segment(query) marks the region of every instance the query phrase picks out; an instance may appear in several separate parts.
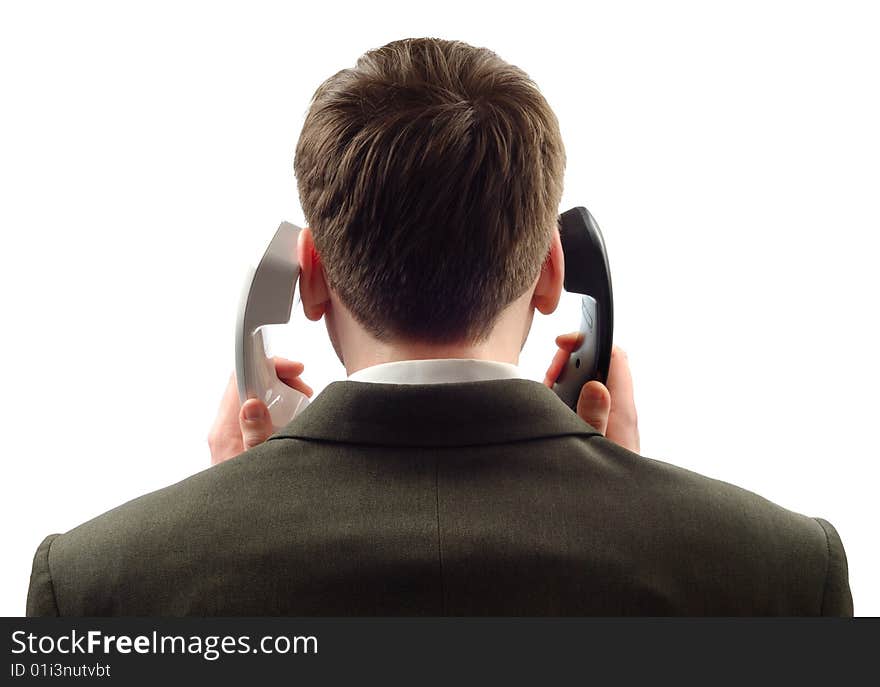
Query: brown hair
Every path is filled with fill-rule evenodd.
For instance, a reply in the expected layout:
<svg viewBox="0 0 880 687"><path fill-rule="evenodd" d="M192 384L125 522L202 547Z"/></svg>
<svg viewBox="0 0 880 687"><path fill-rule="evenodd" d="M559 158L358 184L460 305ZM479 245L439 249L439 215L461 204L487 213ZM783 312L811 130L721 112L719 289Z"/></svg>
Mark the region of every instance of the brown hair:
<svg viewBox="0 0 880 687"><path fill-rule="evenodd" d="M476 342L489 334L499 313L535 280L547 255L561 197L565 155L556 117L532 80L520 69L503 61L494 52L456 41L424 38L396 41L362 55L354 68L341 70L316 90L297 146L294 166L302 205L330 286L363 326L377 338L443 342Z"/></svg>

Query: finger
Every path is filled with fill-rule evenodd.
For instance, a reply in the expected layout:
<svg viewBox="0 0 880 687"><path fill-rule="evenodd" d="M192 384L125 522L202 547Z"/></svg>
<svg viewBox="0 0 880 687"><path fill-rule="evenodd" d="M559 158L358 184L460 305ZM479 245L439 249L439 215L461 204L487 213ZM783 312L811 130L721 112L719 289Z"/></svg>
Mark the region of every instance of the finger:
<svg viewBox="0 0 880 687"><path fill-rule="evenodd" d="M233 418L237 411L239 404L238 392L235 372L231 373L219 407L218 419L222 418L226 419L229 415L231 409Z"/></svg>
<svg viewBox="0 0 880 687"><path fill-rule="evenodd" d="M589 382L582 387L577 404L577 415L605 436L607 430L612 401L611 394L607 388L599 382L594 380Z"/></svg>
<svg viewBox="0 0 880 687"><path fill-rule="evenodd" d="M309 397L313 396L313 389L300 378L295 378L293 379L283 379L284 383L292 388L297 390Z"/></svg>
<svg viewBox="0 0 880 687"><path fill-rule="evenodd" d="M239 418L239 422L244 450L252 448L264 442L273 432L272 422L267 406L261 401L257 399L249 399L243 404Z"/></svg>
<svg viewBox="0 0 880 687"><path fill-rule="evenodd" d="M546 373L544 383L547 387L552 387L555 382L564 368L570 356L569 352L560 348L556 352Z"/></svg>
<svg viewBox="0 0 880 687"><path fill-rule="evenodd" d="M606 436L610 439L634 452L638 453L640 449L640 443L637 412L634 399L633 381L627 354L619 346L613 346L607 385L612 399L612 406Z"/></svg>
<svg viewBox="0 0 880 687"><path fill-rule="evenodd" d="M212 464L216 464L241 452L241 433L238 421L238 416L240 408L236 380L233 372L230 377L219 406L217 415L208 435L208 443L211 454Z"/></svg>
<svg viewBox="0 0 880 687"><path fill-rule="evenodd" d="M583 342L583 334L579 332L572 332L570 333L561 335L556 338L556 344L558 348L545 375L544 384L549 387L552 387L565 366L572 352L578 348Z"/></svg>
<svg viewBox="0 0 880 687"><path fill-rule="evenodd" d="M313 389L299 377L304 370L304 366L301 362L296 362L281 358L275 357L274 359L277 376L282 382L306 395L310 397L313 395Z"/></svg>
<svg viewBox="0 0 880 687"><path fill-rule="evenodd" d="M624 418L632 420L636 415L633 390L633 382L627 355L619 346L613 346L607 382L607 386L611 394L614 404L614 412L619 414Z"/></svg>
<svg viewBox="0 0 880 687"><path fill-rule="evenodd" d="M556 338L555 342L558 347L567 351L570 353L580 346L584 335L580 332L576 331L560 335Z"/></svg>
<svg viewBox="0 0 880 687"><path fill-rule="evenodd" d="M293 361L283 358L275 357L273 359L277 375L282 379L286 376L291 378L300 375L304 370L304 363Z"/></svg>

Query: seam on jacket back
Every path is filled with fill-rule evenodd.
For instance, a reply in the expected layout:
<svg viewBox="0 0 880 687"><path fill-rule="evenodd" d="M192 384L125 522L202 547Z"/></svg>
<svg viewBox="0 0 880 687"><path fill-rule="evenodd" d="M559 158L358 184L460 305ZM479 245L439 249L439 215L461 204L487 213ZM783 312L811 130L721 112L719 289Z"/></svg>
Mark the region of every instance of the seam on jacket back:
<svg viewBox="0 0 880 687"><path fill-rule="evenodd" d="M445 594L441 535L440 512L439 489L439 460L435 460L435 498L437 533L437 541L440 579L440 587L441 615L446 615Z"/></svg>
<svg viewBox="0 0 880 687"><path fill-rule="evenodd" d="M831 555L830 539L827 531L819 518L813 518L820 526L825 537L826 549L826 569L823 582L822 595L819 612L820 616L824 616L825 604L825 599L828 586L832 553Z"/></svg>

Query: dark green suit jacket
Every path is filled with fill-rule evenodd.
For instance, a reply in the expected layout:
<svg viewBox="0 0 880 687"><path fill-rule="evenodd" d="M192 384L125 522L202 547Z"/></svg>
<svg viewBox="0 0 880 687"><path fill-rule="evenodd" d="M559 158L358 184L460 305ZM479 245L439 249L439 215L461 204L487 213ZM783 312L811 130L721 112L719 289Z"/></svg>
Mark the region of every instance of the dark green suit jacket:
<svg viewBox="0 0 880 687"><path fill-rule="evenodd" d="M829 522L794 513L738 487L629 452L602 437L537 381L512 380L410 386L344 381L330 384L299 417L263 444L234 459L114 509L64 534L47 537L36 553L27 604L28 615L589 615L852 615L845 549Z"/></svg>

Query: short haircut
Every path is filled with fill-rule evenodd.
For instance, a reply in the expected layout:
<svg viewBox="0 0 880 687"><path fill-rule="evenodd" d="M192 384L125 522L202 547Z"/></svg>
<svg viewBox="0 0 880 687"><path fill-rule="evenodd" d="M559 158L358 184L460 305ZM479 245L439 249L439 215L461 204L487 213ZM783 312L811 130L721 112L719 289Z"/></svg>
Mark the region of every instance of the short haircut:
<svg viewBox="0 0 880 687"><path fill-rule="evenodd" d="M547 255L562 193L565 154L556 116L529 75L488 50L457 41L422 38L399 40L364 54L352 68L342 70L325 81L314 94L296 149L294 166L303 210L325 268L328 284L363 327L379 339L430 342L480 342L490 333L501 311L534 283Z"/></svg>

